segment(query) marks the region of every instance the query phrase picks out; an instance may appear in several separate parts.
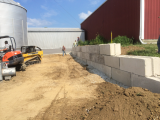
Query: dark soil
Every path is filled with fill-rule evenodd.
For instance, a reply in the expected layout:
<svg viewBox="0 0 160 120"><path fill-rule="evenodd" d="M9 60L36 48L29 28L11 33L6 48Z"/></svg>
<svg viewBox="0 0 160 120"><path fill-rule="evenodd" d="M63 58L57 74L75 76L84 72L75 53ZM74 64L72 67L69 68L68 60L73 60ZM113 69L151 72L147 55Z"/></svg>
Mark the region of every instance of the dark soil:
<svg viewBox="0 0 160 120"><path fill-rule="evenodd" d="M104 82L105 83L100 83L98 88L97 89L97 99L92 100L90 101L84 100L83 104L79 105L73 109L73 106L69 108L72 112L68 114L69 115L64 118L67 120L160 120L160 94L153 93L146 89L144 89L136 87L125 89L118 86L110 83Z"/></svg>
<svg viewBox="0 0 160 120"><path fill-rule="evenodd" d="M76 105L67 105L72 101L65 99L60 99L58 103L58 100L55 105L51 104L46 111L38 115L34 120L57 120L61 118L60 120L160 120L160 94L150 92L149 90L136 87L125 89L117 85L106 82L102 82L104 83L98 83L98 86L96 90L96 99L88 100L90 99L77 99ZM58 109L61 111L63 111L60 115L59 117L55 118L54 112ZM61 103L65 103L65 107L61 104Z"/></svg>

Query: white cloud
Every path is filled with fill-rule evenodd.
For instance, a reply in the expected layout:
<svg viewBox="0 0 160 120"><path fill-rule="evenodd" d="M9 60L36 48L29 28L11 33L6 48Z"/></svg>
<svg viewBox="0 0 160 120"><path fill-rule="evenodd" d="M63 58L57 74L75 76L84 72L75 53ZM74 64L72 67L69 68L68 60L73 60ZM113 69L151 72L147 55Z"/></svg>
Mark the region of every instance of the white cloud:
<svg viewBox="0 0 160 120"><path fill-rule="evenodd" d="M55 21L51 22L50 22L46 20L37 19L33 18L34 19L30 18L27 18L27 22L28 26L35 27L45 27L51 25L55 23Z"/></svg>
<svg viewBox="0 0 160 120"><path fill-rule="evenodd" d="M49 9L45 6L41 5L41 8L45 10L47 10Z"/></svg>
<svg viewBox="0 0 160 120"><path fill-rule="evenodd" d="M52 10L51 10L47 12L46 12L41 16L45 18L47 17L50 17L58 15L56 14L58 13Z"/></svg>
<svg viewBox="0 0 160 120"><path fill-rule="evenodd" d="M48 7L41 5L41 8L45 10L46 12L41 16L44 18L55 16L58 14L58 13L51 9L48 9Z"/></svg>
<svg viewBox="0 0 160 120"><path fill-rule="evenodd" d="M90 0L91 4L94 5L98 4L100 1L101 0Z"/></svg>
<svg viewBox="0 0 160 120"><path fill-rule="evenodd" d="M88 13L83 13L83 12L79 14L79 18L81 19L85 19L90 15L93 13L90 11L86 12Z"/></svg>

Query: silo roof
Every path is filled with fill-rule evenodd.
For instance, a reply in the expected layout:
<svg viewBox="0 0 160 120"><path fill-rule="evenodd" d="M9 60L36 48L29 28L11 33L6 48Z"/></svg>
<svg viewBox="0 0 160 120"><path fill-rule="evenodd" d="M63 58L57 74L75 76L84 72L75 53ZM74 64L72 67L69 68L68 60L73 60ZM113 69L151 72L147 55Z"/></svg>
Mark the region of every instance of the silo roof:
<svg viewBox="0 0 160 120"><path fill-rule="evenodd" d="M28 31L31 32L83 32L85 31L79 28L28 28Z"/></svg>
<svg viewBox="0 0 160 120"><path fill-rule="evenodd" d="M12 0L0 0L1 3L11 4L17 6L18 6L26 10L26 13L27 11L24 7L20 5L21 4Z"/></svg>

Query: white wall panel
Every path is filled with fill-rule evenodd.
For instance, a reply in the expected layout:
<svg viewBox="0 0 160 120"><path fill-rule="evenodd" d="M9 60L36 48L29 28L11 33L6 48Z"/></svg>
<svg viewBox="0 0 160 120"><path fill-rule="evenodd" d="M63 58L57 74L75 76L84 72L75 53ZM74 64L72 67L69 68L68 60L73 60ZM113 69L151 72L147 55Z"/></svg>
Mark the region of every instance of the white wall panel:
<svg viewBox="0 0 160 120"><path fill-rule="evenodd" d="M83 32L70 32L72 31L68 32L30 32L29 30L28 35L28 44L31 45L35 45L41 47L43 49L53 49L62 48L63 44L66 48L72 48L74 41L77 40L77 37L81 37L79 38L84 41L85 39L85 33Z"/></svg>

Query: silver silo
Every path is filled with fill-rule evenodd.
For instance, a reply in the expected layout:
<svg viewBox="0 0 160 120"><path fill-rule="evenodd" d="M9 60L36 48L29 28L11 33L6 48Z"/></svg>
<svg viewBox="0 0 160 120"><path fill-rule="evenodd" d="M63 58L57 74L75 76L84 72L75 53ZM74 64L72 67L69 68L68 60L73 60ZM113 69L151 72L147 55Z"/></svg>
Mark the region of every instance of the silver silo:
<svg viewBox="0 0 160 120"><path fill-rule="evenodd" d="M18 3L12 0L0 0L0 36L7 35L15 37L16 42L17 44L17 48L19 48L23 45L27 45L28 44L27 35L27 10ZM4 47L4 41L6 40L0 40L0 48ZM8 39L8 41L10 45L10 41Z"/></svg>

